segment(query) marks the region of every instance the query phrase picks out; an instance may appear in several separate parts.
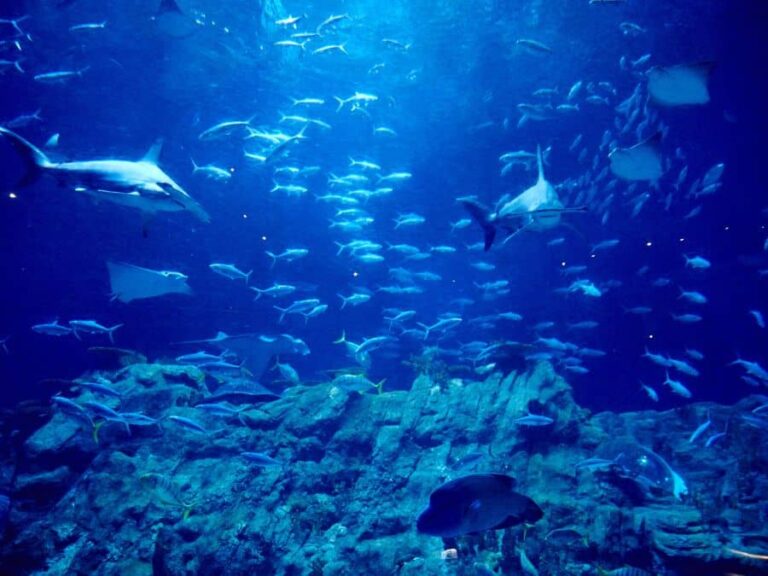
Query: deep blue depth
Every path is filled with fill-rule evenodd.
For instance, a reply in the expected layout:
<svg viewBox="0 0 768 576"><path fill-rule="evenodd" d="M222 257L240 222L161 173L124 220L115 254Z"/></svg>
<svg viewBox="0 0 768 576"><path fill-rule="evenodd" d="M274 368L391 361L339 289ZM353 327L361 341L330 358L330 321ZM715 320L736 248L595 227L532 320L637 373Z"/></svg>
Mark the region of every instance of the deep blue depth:
<svg viewBox="0 0 768 576"><path fill-rule="evenodd" d="M71 337L54 338L32 333L29 326L55 319L94 318L106 324L126 323L117 334L117 346L139 350L155 361L178 355L171 342L213 336L217 331L295 334L310 344L311 355L291 361L306 382L326 379L324 371L350 365L342 348L331 343L344 331L356 340L384 332L381 310L391 305L416 309L419 321L430 323L458 297L477 298L456 335L461 342L479 338L465 324L473 316L512 309L525 317L524 323L503 323L482 338L533 341L536 322L598 320L601 326L578 336L561 327L554 334L609 353L589 363L589 375L568 375L580 404L595 409L627 410L650 407L638 381L660 388L664 372L641 358L644 347L680 356L686 347L703 351L702 377L690 382L696 399L730 402L754 391L728 363L741 356L767 364L766 332L758 328L747 310L768 308L766 281L757 271L768 268L764 156L768 91L761 60L768 47L768 5L761 1L648 3L631 0L619 8L564 0L556 2L285 2L283 11L270 2L263 9L272 15L350 13L354 19L343 27L350 56L300 57L272 45L286 35L258 13L259 2L189 2L179 6L204 22L186 39L163 34L150 20L157 2L97 2L82 0L57 8L35 2L3 3L0 18L30 14L22 74L9 70L0 76L0 123L41 108L42 121L17 130L38 146L58 131L62 142L52 154L64 159L139 158L159 136L166 141L160 165L211 213L212 223L202 224L186 213L160 214L145 226L139 213L84 198L47 180L0 198L0 336L9 335L9 355L0 354L1 404L54 394L57 386L40 380L76 377L89 368L87 345ZM671 130L663 146L668 157L682 147L691 173L699 175L716 162L726 163L723 188L704 200L700 217L684 220L692 204L677 204L665 212L662 197L677 173L666 174L658 192L635 219L624 202L604 226L594 213L569 217L566 226L542 234L524 233L484 257L463 247L481 239L477 226L450 233L450 222L466 216L454 199L472 193L491 203L507 192L518 193L535 181L535 173L518 170L501 179L498 156L505 151L553 145L546 176L555 185L585 171L567 149L578 132L593 151L613 122L613 107L589 109L561 121L532 123L518 129L516 105L538 88L557 86L562 94L577 80L610 80L619 91L615 104L629 96L638 80L618 69L621 55L634 59L648 52L658 66L706 59L718 62L710 83L712 102L703 107L658 111ZM344 173L350 157L372 159L391 170L412 171L413 179L387 198L372 200L368 209L377 220L365 237L375 241L457 245L459 253L418 263L413 268L439 273L444 279L417 296L376 295L369 304L339 311L337 293L388 284L387 265L360 265L335 255L341 235L327 227L334 210L311 197L326 192L328 172ZM270 194L273 170L247 162L237 139L201 143L197 134L219 121L255 116L254 124L281 128L279 112L292 113L290 97L324 97L321 116L333 129L315 131L291 156L298 164L318 164L324 171L306 180L311 194L299 199ZM126 261L149 268L179 270L189 275L194 297L172 296L126 304L110 301L106 260ZM273 300L253 302L252 292L209 271L212 261L230 262L253 272L252 285L264 287L275 281L298 281L331 309L306 323L294 317L279 326ZM570 281L560 274L561 263L588 264L591 280L623 282L594 302L553 292ZM407 388L414 372L402 362L420 353L421 342L402 341L394 359L374 359L370 379ZM669 313L682 311L676 285L706 293L705 321L694 327L673 322ZM379 94L367 117L334 111L333 96L347 97L357 90ZM482 302L472 283L497 278L509 279L512 292L500 301ZM33 73L87 67L83 77L58 86L33 82ZM233 169L234 177L224 184L193 175L190 159ZM287 247L309 247L309 258L272 269L264 250L280 251ZM554 54L542 58L514 52L514 39L532 36L553 47ZM425 226L393 232L392 218L411 210L427 217ZM652 289L635 272L647 264L650 275L673 278L672 288ZM683 254L704 254L714 265L704 273L684 268ZM621 245L590 260L590 244L617 237ZM397 139L387 143L372 136L372 126L385 124L397 130ZM414 44L407 52L383 49L380 37L394 37ZM638 38L623 37L617 25L632 20L648 31ZM106 29L73 35L69 25L107 20ZM480 257L498 265L490 277L467 266ZM625 314L622 307L644 304L655 310L648 318ZM0 174L16 169L5 145L0 148ZM659 406L672 407L684 401L666 392ZM564 246L547 247L548 239L566 237ZM387 64L377 76L367 71L380 61Z"/></svg>

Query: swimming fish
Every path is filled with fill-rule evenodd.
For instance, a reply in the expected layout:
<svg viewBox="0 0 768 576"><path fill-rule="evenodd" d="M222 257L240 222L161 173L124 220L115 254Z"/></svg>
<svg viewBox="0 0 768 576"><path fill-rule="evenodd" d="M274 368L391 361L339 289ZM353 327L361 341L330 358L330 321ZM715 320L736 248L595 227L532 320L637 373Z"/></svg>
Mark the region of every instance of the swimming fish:
<svg viewBox="0 0 768 576"><path fill-rule="evenodd" d="M535 230L547 229L558 225L562 214L566 212L583 212L586 208L565 208L552 184L547 181L544 174L542 157L540 146L537 151L538 177L537 182L519 195L505 203L494 213L472 198L460 198L459 200L472 217L482 228L484 235L484 250L488 251L494 242L498 227L505 228L511 237L524 228Z"/></svg>
<svg viewBox="0 0 768 576"><path fill-rule="evenodd" d="M56 163L51 161L42 151L14 132L0 127L0 136L10 143L24 163L24 172L15 184L21 187L29 185L43 175L50 175L61 184L99 199L140 210L145 213L189 211L205 223L211 219L206 211L168 175L157 164L161 148L161 140L152 146L145 156L138 161L119 160L113 159Z"/></svg>
<svg viewBox="0 0 768 576"><path fill-rule="evenodd" d="M533 500L515 491L515 478L501 474L475 474L454 479L437 488L430 496L428 506L417 519L417 529L419 533L447 538L516 526L522 523L534 523L543 517L543 512Z"/></svg>

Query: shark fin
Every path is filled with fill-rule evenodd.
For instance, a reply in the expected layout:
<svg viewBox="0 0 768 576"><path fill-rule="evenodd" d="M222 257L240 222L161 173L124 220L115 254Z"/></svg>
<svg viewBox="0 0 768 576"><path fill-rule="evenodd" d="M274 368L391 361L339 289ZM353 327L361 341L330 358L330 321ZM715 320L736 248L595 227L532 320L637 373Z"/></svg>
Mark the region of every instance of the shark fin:
<svg viewBox="0 0 768 576"><path fill-rule="evenodd" d="M540 183L546 181L544 174L542 156L540 145L537 144L537 155L538 177L538 182Z"/></svg>
<svg viewBox="0 0 768 576"><path fill-rule="evenodd" d="M15 184L17 186L25 186L34 182L40 175L43 169L50 167L51 163L44 153L25 139L14 132L0 126L0 137L5 137L16 152L21 158L24 164L24 172Z"/></svg>
<svg viewBox="0 0 768 576"><path fill-rule="evenodd" d="M157 165L159 161L159 157L161 153L163 144L163 139L159 138L149 149L146 154L142 157L141 161Z"/></svg>
<svg viewBox="0 0 768 576"><path fill-rule="evenodd" d="M157 12L158 15L168 13L174 13L183 14L176 1L174 0L161 0L161 2Z"/></svg>

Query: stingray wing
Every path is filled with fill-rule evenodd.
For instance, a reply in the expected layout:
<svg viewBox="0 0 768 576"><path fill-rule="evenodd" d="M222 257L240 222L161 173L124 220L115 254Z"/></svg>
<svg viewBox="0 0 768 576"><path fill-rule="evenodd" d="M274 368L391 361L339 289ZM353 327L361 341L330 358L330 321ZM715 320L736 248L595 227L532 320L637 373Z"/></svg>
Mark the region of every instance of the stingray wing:
<svg viewBox="0 0 768 576"><path fill-rule="evenodd" d="M177 276L170 277L162 272L144 268L127 263L117 262L107 262L110 277L110 281L113 298L126 303L139 299L151 298L171 293L191 294L191 290L187 284L185 279Z"/></svg>
<svg viewBox="0 0 768 576"><path fill-rule="evenodd" d="M648 139L629 148L617 148L609 154L611 172L621 179L632 181L641 181L658 180L663 172L660 147L661 133L656 133Z"/></svg>
<svg viewBox="0 0 768 576"><path fill-rule="evenodd" d="M655 67L650 69L647 74L648 82L648 91L654 103L664 106L697 105L709 103L710 97L708 87L708 78L715 63L709 62L703 62L694 64L665 67Z"/></svg>

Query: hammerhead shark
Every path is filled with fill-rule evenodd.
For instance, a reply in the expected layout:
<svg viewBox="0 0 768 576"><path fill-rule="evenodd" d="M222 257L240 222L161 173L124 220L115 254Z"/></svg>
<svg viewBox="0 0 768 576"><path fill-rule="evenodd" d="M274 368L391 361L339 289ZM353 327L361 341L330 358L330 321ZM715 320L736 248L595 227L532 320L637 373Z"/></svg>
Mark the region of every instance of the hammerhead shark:
<svg viewBox="0 0 768 576"><path fill-rule="evenodd" d="M483 230L485 252L490 249L495 239L498 227L507 230L510 237L524 229L542 230L558 226L562 213L586 211L586 207L564 207L551 183L546 180L543 169L541 149L537 146L538 179L536 183L517 196L505 202L501 202L494 213L474 198L460 198L459 201Z"/></svg>
<svg viewBox="0 0 768 576"><path fill-rule="evenodd" d="M157 165L162 144L161 140L152 146L146 155L138 161L132 161L111 159L54 163L39 149L17 134L0 126L0 139L6 139L22 159L25 171L15 186L27 186L43 175L51 176L62 185L102 200L134 208L150 215L159 212L189 211L204 222L210 221L209 215L195 200Z"/></svg>

